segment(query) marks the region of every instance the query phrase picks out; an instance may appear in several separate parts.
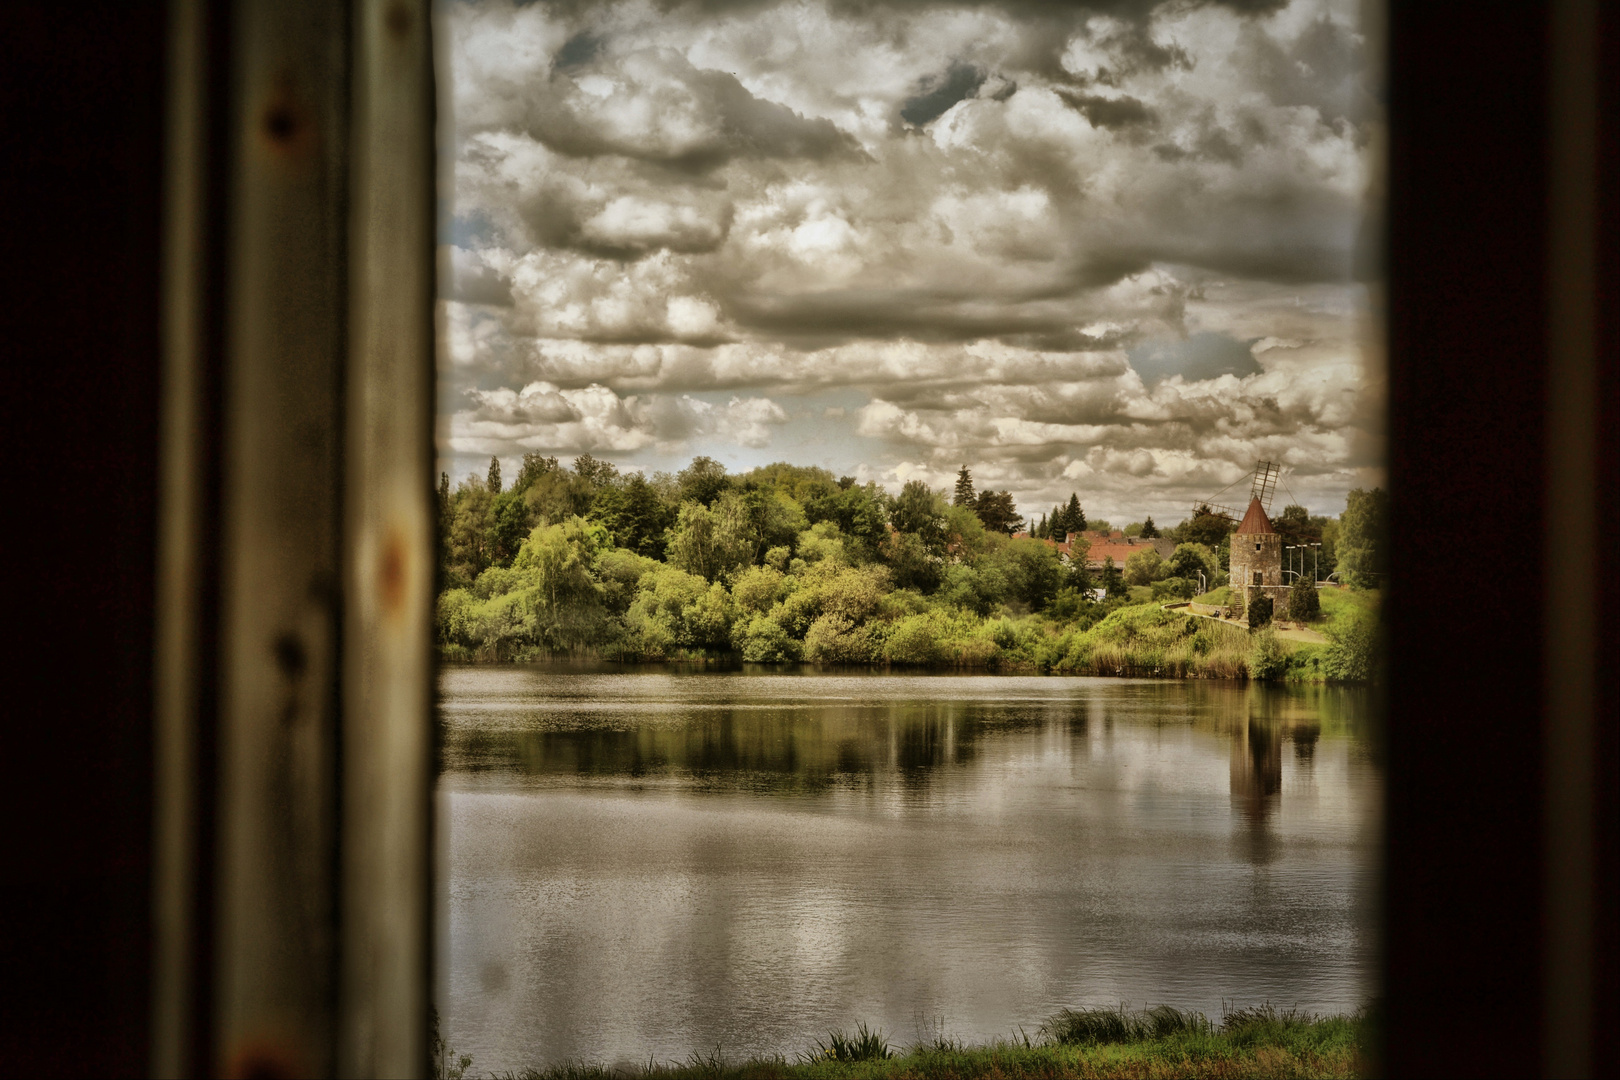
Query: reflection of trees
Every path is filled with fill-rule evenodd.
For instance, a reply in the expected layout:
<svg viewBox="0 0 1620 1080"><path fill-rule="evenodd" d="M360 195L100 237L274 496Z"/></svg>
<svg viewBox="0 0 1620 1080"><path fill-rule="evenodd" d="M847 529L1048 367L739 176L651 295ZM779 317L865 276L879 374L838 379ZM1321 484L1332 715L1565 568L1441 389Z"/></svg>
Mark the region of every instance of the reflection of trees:
<svg viewBox="0 0 1620 1080"><path fill-rule="evenodd" d="M709 774L773 774L788 785L824 783L841 774L868 774L896 769L911 772L972 761L977 740L988 731L1026 727L1041 720L1001 706L897 705L794 710L720 708L682 724L642 725L629 729L450 734L445 752L465 768L502 756L516 769L533 774L613 775L643 776L671 770Z"/></svg>

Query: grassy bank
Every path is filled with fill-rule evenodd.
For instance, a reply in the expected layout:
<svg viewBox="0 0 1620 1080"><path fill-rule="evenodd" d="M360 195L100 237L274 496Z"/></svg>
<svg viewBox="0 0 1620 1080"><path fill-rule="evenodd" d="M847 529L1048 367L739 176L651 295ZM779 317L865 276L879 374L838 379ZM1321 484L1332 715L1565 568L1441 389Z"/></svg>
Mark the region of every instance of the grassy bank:
<svg viewBox="0 0 1620 1080"><path fill-rule="evenodd" d="M899 1050L881 1034L862 1027L851 1033L837 1032L796 1056L732 1062L718 1051L677 1062L616 1069L605 1065L576 1063L503 1075L536 1080L606 1080L611 1077L760 1080L830 1080L854 1077L896 1080L943 1080L1084 1077L1350 1077L1372 1073L1366 1065L1373 1039L1373 1024L1365 1017L1310 1017L1265 1006L1228 1013L1218 1025L1198 1014L1162 1007L1138 1014L1121 1010L1065 1010L1042 1025L1037 1033L974 1047L940 1037ZM475 1063L441 1075L476 1076Z"/></svg>

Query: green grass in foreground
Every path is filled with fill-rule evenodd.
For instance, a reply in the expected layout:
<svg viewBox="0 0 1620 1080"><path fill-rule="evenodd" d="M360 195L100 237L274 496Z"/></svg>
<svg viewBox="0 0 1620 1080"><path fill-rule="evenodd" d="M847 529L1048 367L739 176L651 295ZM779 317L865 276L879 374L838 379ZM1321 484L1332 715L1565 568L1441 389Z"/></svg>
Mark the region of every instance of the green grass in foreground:
<svg viewBox="0 0 1620 1080"><path fill-rule="evenodd" d="M1373 1026L1367 1015L1319 1018L1265 1006L1229 1012L1218 1025L1197 1013L1186 1013L1164 1006L1138 1014L1122 1010L1065 1010L1042 1025L1038 1034L971 1048L943 1037L899 1051L890 1047L882 1034L862 1026L853 1033L837 1032L793 1061L782 1057L731 1063L718 1052L660 1065L653 1062L625 1073L603 1065L571 1064L504 1075L525 1080L605 1080L622 1077L692 1080L826 1080L857 1077L878 1080L935 1080L1121 1077L1351 1077L1368 1073L1366 1062Z"/></svg>

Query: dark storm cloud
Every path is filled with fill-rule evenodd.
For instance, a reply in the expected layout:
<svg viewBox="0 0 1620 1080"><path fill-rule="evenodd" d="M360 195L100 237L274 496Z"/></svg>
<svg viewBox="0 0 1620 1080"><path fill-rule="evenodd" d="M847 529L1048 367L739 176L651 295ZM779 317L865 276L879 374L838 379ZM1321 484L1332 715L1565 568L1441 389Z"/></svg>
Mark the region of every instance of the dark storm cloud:
<svg viewBox="0 0 1620 1080"><path fill-rule="evenodd" d="M815 160L864 157L858 142L826 118L808 118L783 105L753 96L732 73L695 69L684 56L670 49L655 49L585 64L558 74L530 101L526 128L542 143L561 154L582 158L611 155L657 163L673 169L697 173L710 171L737 157ZM605 97L580 85L591 74L609 81Z"/></svg>
<svg viewBox="0 0 1620 1080"><path fill-rule="evenodd" d="M1024 343L1042 342L1069 352L1113 348L1110 338L1085 334L1062 314L1000 303L974 305L971 301L987 299L982 294L962 295L920 290L851 289L792 296L733 295L726 298L725 311L740 325L808 348L854 340L909 340L923 342L962 342L989 338Z"/></svg>
<svg viewBox="0 0 1620 1080"><path fill-rule="evenodd" d="M900 108L900 116L911 125L924 126L944 113L958 102L974 95L986 79L986 73L975 66L959 62L953 63L943 74L926 78L916 94L906 100Z"/></svg>
<svg viewBox="0 0 1620 1080"><path fill-rule="evenodd" d="M555 70L567 70L590 62L601 52L604 39L587 31L582 31L567 40L553 57L553 65Z"/></svg>
<svg viewBox="0 0 1620 1080"><path fill-rule="evenodd" d="M1163 342L1144 342L1126 349L1130 364L1149 387L1174 375L1180 375L1188 382L1202 381L1229 374L1242 378L1262 371L1252 352L1254 341L1242 342L1218 332L1202 332L1193 334L1183 341Z"/></svg>
<svg viewBox="0 0 1620 1080"><path fill-rule="evenodd" d="M1058 92L1065 102L1085 116L1094 127L1116 129L1135 127L1148 127L1154 124L1157 118L1155 112L1138 99L1126 96L1111 98L1094 95L1087 95L1059 87Z"/></svg>

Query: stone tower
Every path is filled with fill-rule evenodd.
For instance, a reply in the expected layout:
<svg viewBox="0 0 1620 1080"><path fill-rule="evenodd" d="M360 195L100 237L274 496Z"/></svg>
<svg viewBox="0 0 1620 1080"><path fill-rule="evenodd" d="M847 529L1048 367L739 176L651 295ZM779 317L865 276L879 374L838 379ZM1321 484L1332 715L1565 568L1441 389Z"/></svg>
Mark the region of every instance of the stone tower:
<svg viewBox="0 0 1620 1080"><path fill-rule="evenodd" d="M1245 607L1262 594L1270 596L1279 611L1286 610L1288 590L1282 579L1282 537L1275 532L1258 498L1253 498L1230 543L1230 582L1234 589L1241 588Z"/></svg>

